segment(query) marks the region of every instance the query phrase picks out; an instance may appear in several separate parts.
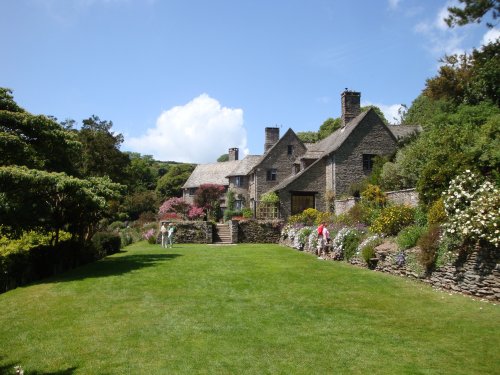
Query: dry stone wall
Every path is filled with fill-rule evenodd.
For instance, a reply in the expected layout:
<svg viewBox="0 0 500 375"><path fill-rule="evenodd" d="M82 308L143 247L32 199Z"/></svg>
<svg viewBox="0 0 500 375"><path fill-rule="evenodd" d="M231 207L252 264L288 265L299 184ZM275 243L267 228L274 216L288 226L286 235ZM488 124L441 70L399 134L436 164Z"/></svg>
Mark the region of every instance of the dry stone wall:
<svg viewBox="0 0 500 375"><path fill-rule="evenodd" d="M278 243L281 235L281 231L284 224L282 220L243 220L238 222L238 243Z"/></svg>

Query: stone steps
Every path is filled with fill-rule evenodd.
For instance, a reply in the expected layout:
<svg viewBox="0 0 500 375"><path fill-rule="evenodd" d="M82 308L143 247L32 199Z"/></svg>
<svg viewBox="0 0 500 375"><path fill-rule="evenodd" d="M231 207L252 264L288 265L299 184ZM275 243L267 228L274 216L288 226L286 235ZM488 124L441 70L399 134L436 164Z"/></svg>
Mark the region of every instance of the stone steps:
<svg viewBox="0 0 500 375"><path fill-rule="evenodd" d="M230 230L228 224L217 224L216 227L216 232L214 238L214 243L225 243L229 244L233 242L232 241Z"/></svg>

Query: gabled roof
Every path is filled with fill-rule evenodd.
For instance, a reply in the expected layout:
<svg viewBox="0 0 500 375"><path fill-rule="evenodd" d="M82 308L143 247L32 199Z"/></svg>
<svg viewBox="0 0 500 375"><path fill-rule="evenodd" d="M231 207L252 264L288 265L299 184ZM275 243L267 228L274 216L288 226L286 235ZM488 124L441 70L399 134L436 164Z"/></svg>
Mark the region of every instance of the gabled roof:
<svg viewBox="0 0 500 375"><path fill-rule="evenodd" d="M226 176L233 170L234 170L241 161L239 159L235 161L230 161L206 164L198 164L186 182L183 186L183 188L190 188L199 187L200 185L209 183L212 184L224 185L228 185L228 180Z"/></svg>
<svg viewBox="0 0 500 375"><path fill-rule="evenodd" d="M302 141L297 136L295 132L290 128L289 128L281 138L266 152L262 155L259 161L255 164L253 168L255 168L261 163L270 155L272 154L272 150L278 147L278 144L282 143L288 134L293 134L298 141L305 147L306 147Z"/></svg>
<svg viewBox="0 0 500 375"><path fill-rule="evenodd" d="M259 163L262 158L262 156L258 155L247 155L244 159L240 160L238 164L236 166L226 177L235 176L244 176L250 173L251 170Z"/></svg>
<svg viewBox="0 0 500 375"><path fill-rule="evenodd" d="M352 120L345 126L337 130L324 139L309 146L305 154L299 159L316 159L315 161L295 175L290 176L269 190L272 191L277 191L287 186L301 176L316 164L324 157L338 150L363 120L370 115L374 115L378 117L382 125L387 128L388 133L396 142L396 138L387 125L380 119L375 111L371 107L370 109L362 113Z"/></svg>

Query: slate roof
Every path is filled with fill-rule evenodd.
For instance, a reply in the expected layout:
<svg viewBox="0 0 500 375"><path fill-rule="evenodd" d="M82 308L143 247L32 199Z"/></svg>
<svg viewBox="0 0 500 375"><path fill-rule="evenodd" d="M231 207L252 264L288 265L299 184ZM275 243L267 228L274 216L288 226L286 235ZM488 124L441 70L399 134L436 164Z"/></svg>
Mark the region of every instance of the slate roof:
<svg viewBox="0 0 500 375"><path fill-rule="evenodd" d="M207 183L222 185L228 185L228 181L227 177L229 173L236 168L241 161L237 160L238 161L230 161L206 164L198 164L186 182L183 186L183 188L194 188Z"/></svg>
<svg viewBox="0 0 500 375"><path fill-rule="evenodd" d="M262 157L263 156L257 155L248 155L243 159L239 161L239 162L233 170L229 173L228 173L227 177L234 176L244 176L250 173L251 170L261 161Z"/></svg>

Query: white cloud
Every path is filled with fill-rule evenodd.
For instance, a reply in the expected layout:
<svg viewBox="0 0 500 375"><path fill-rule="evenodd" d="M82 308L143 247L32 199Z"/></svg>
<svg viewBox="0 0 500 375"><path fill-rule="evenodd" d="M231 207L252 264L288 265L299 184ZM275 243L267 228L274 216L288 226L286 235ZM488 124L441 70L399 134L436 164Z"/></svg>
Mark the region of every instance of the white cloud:
<svg viewBox="0 0 500 375"><path fill-rule="evenodd" d="M495 28L488 30L484 35L481 42L481 45L486 45L492 42L495 42L499 37L500 39L500 30L496 28Z"/></svg>
<svg viewBox="0 0 500 375"><path fill-rule="evenodd" d="M439 58L446 54L446 55L459 54L464 53L463 47L461 47L467 27L457 28L449 28L444 20L449 14L448 8L457 4L453 1L451 2L447 2L443 7L439 9L435 17L432 21L420 21L414 28L415 32L424 36L427 40L426 48L437 58Z"/></svg>
<svg viewBox="0 0 500 375"><path fill-rule="evenodd" d="M156 126L147 130L145 134L139 137L133 137L124 141L124 148L129 150L151 155L157 160L201 163L214 162L222 154L227 153L229 148L238 147L242 156L248 154L247 143L247 134L243 124L243 110L224 107L215 99L206 94L202 94L184 105L174 107L161 113L156 122Z"/></svg>
<svg viewBox="0 0 500 375"><path fill-rule="evenodd" d="M402 106L401 104L395 104L389 105L373 103L369 102L364 102L366 103L362 103L362 106L368 106L370 105L378 107L382 112L389 123L393 124L399 122L399 117L400 117L398 112L399 110Z"/></svg>

